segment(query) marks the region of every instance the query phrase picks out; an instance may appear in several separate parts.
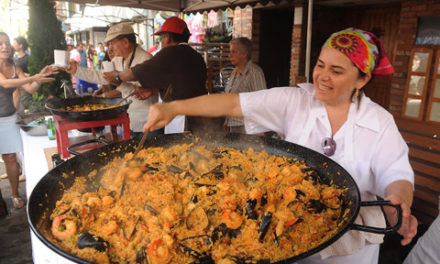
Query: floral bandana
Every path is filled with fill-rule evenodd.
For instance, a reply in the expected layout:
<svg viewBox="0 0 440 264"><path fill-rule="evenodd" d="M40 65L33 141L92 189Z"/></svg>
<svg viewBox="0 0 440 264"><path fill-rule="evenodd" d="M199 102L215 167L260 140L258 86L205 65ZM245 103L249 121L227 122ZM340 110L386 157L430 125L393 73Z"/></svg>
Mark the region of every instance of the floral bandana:
<svg viewBox="0 0 440 264"><path fill-rule="evenodd" d="M385 75L394 73L394 70L385 54L382 46L378 38L373 34L369 32L354 28L348 28L346 29L332 34L323 46L336 49L346 55L356 66L359 70L365 73L370 73L377 75Z"/></svg>

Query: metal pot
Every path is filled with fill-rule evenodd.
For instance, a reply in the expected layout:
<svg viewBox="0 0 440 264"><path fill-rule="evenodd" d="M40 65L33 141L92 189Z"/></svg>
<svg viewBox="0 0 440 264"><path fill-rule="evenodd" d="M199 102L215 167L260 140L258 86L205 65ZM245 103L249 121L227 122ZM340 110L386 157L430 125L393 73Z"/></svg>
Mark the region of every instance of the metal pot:
<svg viewBox="0 0 440 264"><path fill-rule="evenodd" d="M253 136L234 134L228 134L208 138L202 141L208 148L221 145L238 149L245 149L252 148L256 150L265 150L271 154L290 157L305 161L309 167L315 170L324 182L331 182L337 186L349 188L344 200L344 205L350 209L346 222L340 225L340 230L332 237L318 246L306 252L278 263L290 263L306 257L320 251L334 242L350 229L383 234L396 231L400 227L401 221L401 208L392 204L388 201L379 201L361 202L359 189L351 176L338 164L324 155L304 147L284 141ZM28 219L31 229L42 242L60 255L78 263L89 263L59 248L44 237L40 231L50 229L51 223L48 217L54 208L56 201L62 197L65 188L69 188L73 183L75 175L87 175L90 171L100 168L117 156L121 157L128 152L132 152L138 143L133 140L128 140L105 146L79 155L64 162L47 173L38 183L30 195L28 206ZM398 223L391 227L381 228L358 225L353 223L357 216L361 206L394 206L398 212ZM186 134L172 134L159 136L149 137L143 147L158 146L167 147L178 144L195 142L193 136ZM98 187L95 182L90 182L89 190L96 190ZM67 177L62 177L63 173L68 173Z"/></svg>

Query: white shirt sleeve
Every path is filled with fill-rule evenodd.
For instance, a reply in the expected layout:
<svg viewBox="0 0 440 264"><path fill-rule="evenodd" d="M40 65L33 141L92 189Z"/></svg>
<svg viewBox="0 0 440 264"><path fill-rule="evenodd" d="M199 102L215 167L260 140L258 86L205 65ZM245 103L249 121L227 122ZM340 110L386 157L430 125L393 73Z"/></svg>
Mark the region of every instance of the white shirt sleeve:
<svg viewBox="0 0 440 264"><path fill-rule="evenodd" d="M376 186L379 195L384 196L384 193L387 186L393 182L399 180L406 180L414 184L414 174L409 162L408 151L408 147L401 135L391 115L386 120L385 126L377 143L373 152L371 163L371 168L374 175L376 175Z"/></svg>
<svg viewBox="0 0 440 264"><path fill-rule="evenodd" d="M299 111L291 110L299 107L302 96L303 90L301 89L289 87L284 87L280 88L275 88L246 93L240 93L240 103L243 115L246 132L252 134L270 131L274 131L282 134L286 134L286 126L291 122L286 119L294 120L294 118L288 116L287 112L296 114L295 113Z"/></svg>

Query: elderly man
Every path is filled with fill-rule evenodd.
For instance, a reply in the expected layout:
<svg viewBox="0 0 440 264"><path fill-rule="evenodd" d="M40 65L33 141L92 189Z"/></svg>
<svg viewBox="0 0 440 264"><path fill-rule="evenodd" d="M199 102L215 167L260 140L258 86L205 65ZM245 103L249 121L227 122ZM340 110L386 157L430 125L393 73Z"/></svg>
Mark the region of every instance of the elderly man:
<svg viewBox="0 0 440 264"><path fill-rule="evenodd" d="M151 59L152 56L136 44L136 36L132 27L128 24L122 23L110 27L107 33L105 40L113 51L115 56L112 60L113 65L117 71L122 71L148 60ZM142 132L142 128L147 119L149 107L157 101L157 97L150 92L141 99L135 97L129 98L133 101L128 108L128 113L130 117L130 126L133 136ZM110 84L105 78L102 70L96 71L91 69L79 68L75 62L71 60L70 68L65 70L80 79L99 84ZM140 88L139 82L126 82L119 80L112 83L116 86L116 90L113 90L101 93L99 96L106 97L124 97Z"/></svg>
<svg viewBox="0 0 440 264"><path fill-rule="evenodd" d="M230 42L230 61L235 67L232 73L225 89L225 93L237 93L248 92L266 89L266 83L262 69L257 65L251 61L252 49L252 42L247 38L242 37L240 38L232 39ZM232 118L228 117L225 121L225 127L228 132L239 133L246 134L243 121L241 118Z"/></svg>
<svg viewBox="0 0 440 264"><path fill-rule="evenodd" d="M113 82L119 79L125 81L138 80L144 88L155 88L159 91L161 99L166 102L176 100L190 98L202 95L207 93L206 86L206 65L201 55L187 44L190 34L186 24L182 19L175 17L170 17L164 23L159 31L153 34L160 36L162 49L151 59L121 72L117 72L105 73L107 80ZM172 133L181 132L185 129L193 131L202 129L215 129L207 118L188 118L186 124L183 117L178 117L171 125L165 128L165 133Z"/></svg>

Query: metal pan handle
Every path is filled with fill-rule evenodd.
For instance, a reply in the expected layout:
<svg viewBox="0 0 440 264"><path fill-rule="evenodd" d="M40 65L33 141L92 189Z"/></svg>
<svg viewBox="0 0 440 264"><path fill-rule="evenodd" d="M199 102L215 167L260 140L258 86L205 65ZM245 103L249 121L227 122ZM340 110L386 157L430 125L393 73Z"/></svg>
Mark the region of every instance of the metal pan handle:
<svg viewBox="0 0 440 264"><path fill-rule="evenodd" d="M360 206L379 206L382 208L382 212L384 206L391 206L397 209L397 223L393 226L387 226L386 228L382 228L366 226L354 224L350 225L352 230L356 230L380 234L386 234L392 232L396 232L400 227L402 223L402 210L400 205L395 205L393 204L389 201L362 201L364 202L360 202Z"/></svg>
<svg viewBox="0 0 440 264"><path fill-rule="evenodd" d="M77 156L81 154L81 153L75 151L72 149L82 146L93 143L100 143L106 145L108 145L108 142L100 137L100 138L97 139L93 139L82 142L75 144L73 144L67 147L67 152L73 155Z"/></svg>

